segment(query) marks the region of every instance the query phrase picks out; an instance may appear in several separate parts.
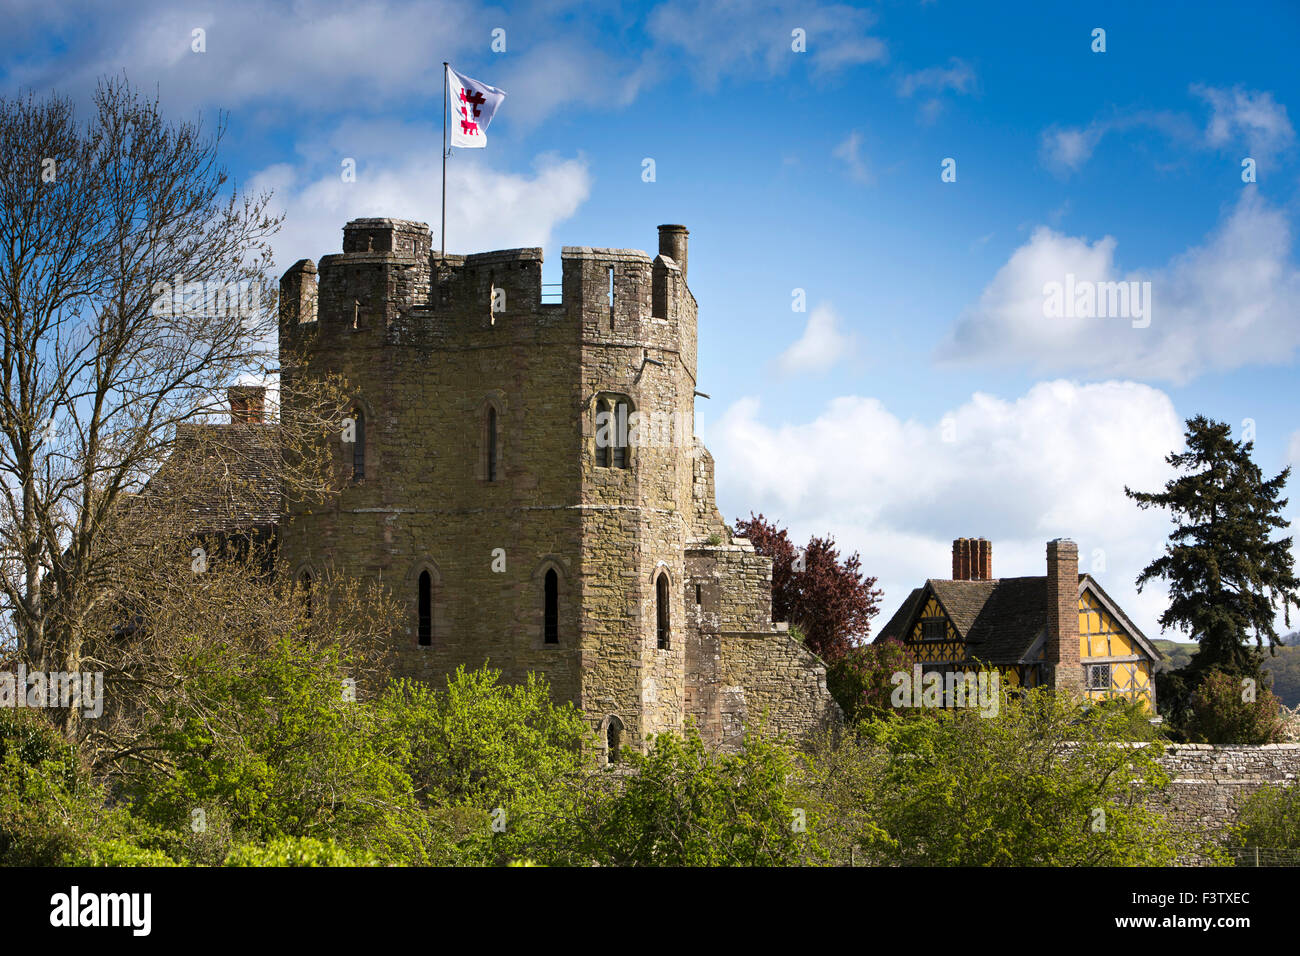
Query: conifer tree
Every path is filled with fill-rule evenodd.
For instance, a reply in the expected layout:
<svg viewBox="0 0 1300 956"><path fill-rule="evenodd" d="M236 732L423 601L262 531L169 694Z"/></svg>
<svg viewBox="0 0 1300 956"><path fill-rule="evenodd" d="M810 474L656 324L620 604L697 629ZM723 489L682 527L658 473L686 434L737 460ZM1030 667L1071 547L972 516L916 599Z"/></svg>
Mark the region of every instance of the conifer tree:
<svg viewBox="0 0 1300 956"><path fill-rule="evenodd" d="M1175 525L1162 556L1148 564L1137 578L1138 591L1156 577L1168 582L1171 603L1158 620L1162 628L1177 628L1200 643L1188 666L1160 677L1158 692L1162 709L1176 727L1188 722L1197 690L1213 671L1258 682L1265 645L1273 653L1280 641L1275 622L1280 609L1289 628L1291 605L1300 608L1300 583L1295 574L1290 537L1274 538L1273 533L1289 525L1281 514L1289 502L1281 495L1290 472L1289 466L1269 480L1252 460L1253 442L1233 440L1229 425L1198 416L1187 421L1186 450L1165 457L1180 473L1159 492L1124 491L1141 508L1168 508Z"/></svg>

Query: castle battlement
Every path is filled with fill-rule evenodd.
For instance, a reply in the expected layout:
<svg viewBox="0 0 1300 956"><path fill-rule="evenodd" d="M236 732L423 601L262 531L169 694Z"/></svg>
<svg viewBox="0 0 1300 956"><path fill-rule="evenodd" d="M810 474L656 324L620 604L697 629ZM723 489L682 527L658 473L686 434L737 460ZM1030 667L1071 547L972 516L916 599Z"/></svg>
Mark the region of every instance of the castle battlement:
<svg viewBox="0 0 1300 956"><path fill-rule="evenodd" d="M281 335L286 344L317 347L367 339L367 334L382 330L380 338L392 345L448 333L466 333L500 326L499 334L509 336L521 319L554 328L567 325L589 337L621 332L624 339L644 340L644 344L690 354L694 365L696 302L685 282L686 228L660 226L660 253L653 257L642 250L575 246L562 247L562 282L549 287L542 282L543 249L535 247L441 256L433 249L430 228L422 222L388 218L355 219L344 226L343 251L296 262L281 279Z"/></svg>

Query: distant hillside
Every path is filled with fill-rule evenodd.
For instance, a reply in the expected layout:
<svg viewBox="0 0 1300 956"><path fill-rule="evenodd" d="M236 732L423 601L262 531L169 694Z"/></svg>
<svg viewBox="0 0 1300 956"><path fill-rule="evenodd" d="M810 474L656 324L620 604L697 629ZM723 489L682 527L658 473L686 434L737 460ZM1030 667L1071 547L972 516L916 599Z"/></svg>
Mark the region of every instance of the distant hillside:
<svg viewBox="0 0 1300 956"><path fill-rule="evenodd" d="M1166 639L1154 639L1150 641L1164 656L1164 660L1157 663L1156 668L1157 672L1175 669L1185 666L1190 660L1191 656L1196 650L1198 645L1194 642L1182 642Z"/></svg>
<svg viewBox="0 0 1300 956"><path fill-rule="evenodd" d="M1278 648L1276 657L1266 656L1263 667L1272 676L1272 691L1289 707L1300 706L1300 631L1287 634L1283 639L1288 646ZM1157 672L1175 669L1185 666L1198 646L1195 642L1182 642L1165 639L1155 639L1151 641L1166 658L1156 665Z"/></svg>

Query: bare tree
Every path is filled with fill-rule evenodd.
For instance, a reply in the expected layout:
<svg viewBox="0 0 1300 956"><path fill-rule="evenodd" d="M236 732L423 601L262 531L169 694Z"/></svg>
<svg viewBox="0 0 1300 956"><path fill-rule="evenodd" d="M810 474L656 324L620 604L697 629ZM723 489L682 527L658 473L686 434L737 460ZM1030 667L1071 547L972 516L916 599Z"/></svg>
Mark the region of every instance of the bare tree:
<svg viewBox="0 0 1300 956"><path fill-rule="evenodd" d="M207 419L231 382L276 374L276 288L267 275L278 218L268 213L269 196L242 193L216 160L225 120L209 135L199 122L167 123L155 101L141 97L123 80L109 79L98 85L89 121L79 126L71 102L61 97L0 99L0 305L0 625L0 641L36 669L77 672L96 605L125 590L130 558L150 535L160 535L159 511L147 523L129 516L151 478L195 423ZM262 458L276 462L286 494L326 494L330 470L321 462L325 435L336 434L347 408L340 381L297 384L316 393L294 401L292 421L272 413L270 426L201 461L223 462L224 473L196 470L170 485L199 498L229 479L231 458L264 444ZM194 507L172 507L172 516L182 530ZM76 714L69 708L64 728L70 730Z"/></svg>

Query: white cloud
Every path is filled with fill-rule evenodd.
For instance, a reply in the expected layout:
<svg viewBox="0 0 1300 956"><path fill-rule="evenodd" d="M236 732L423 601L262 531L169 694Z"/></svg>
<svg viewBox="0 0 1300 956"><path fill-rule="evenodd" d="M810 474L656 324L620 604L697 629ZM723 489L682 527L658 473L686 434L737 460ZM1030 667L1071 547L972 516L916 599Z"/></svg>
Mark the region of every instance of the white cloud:
<svg viewBox="0 0 1300 956"><path fill-rule="evenodd" d="M1161 132L1174 144L1191 149L1231 149L1250 154L1261 165L1289 149L1295 141L1295 134L1284 105L1277 103L1270 92L1248 90L1238 86L1229 90L1193 84L1189 91L1210 105L1211 112L1203 133L1197 129L1189 115L1164 111L1123 111L1096 118L1084 126L1051 126L1040 135L1040 155L1045 165L1062 176L1077 171L1087 163L1104 137L1113 133L1136 129L1152 129Z"/></svg>
<svg viewBox="0 0 1300 956"><path fill-rule="evenodd" d="M436 147L432 152L418 150L397 159L358 164L356 182L344 183L337 169L307 181L299 181L290 165L280 164L261 171L251 182L252 189L275 188L276 196L271 205L286 210L286 221L275 242L277 268L283 269L301 258L319 259L323 255L341 251L341 229L345 222L358 217L387 216L428 222L436 248L440 235L441 165ZM570 217L589 196L592 181L585 160L539 156L532 176L497 171L469 151L461 151L448 166L448 252L464 253L549 244L554 226Z"/></svg>
<svg viewBox="0 0 1300 956"><path fill-rule="evenodd" d="M977 304L959 319L937 351L939 359L956 362L1018 363L1043 372L1072 372L1183 383L1204 372L1260 364L1279 364L1291 361L1300 345L1300 324L1294 319L1294 304L1300 296L1300 273L1291 257L1292 229L1286 214L1267 205L1252 188L1246 188L1236 206L1201 245L1190 248L1158 269L1121 273L1115 262L1117 239L1108 236L1093 242L1041 227L1003 265L984 290ZM1064 282L1071 273L1077 280L1151 282L1150 325L1139 329L1127 318L1046 318L1044 311L1044 285Z"/></svg>
<svg viewBox="0 0 1300 956"><path fill-rule="evenodd" d="M1106 124L1094 123L1084 128L1052 127L1041 134L1040 149L1044 163L1055 171L1062 173L1075 172L1086 163L1109 128Z"/></svg>
<svg viewBox="0 0 1300 956"><path fill-rule="evenodd" d="M808 5L782 0L673 0L655 7L647 20L647 31L664 50L683 52L700 81L711 88L725 75L760 70L769 74L781 74L791 69L802 56L808 58L815 73L829 73L865 63L882 62L887 59L886 43L868 33L877 20L872 12L841 4ZM792 30L804 29L806 37L806 53L795 53L792 48Z"/></svg>
<svg viewBox="0 0 1300 956"><path fill-rule="evenodd" d="M1053 381L1040 383L1012 402L979 392L934 423L900 419L876 399L857 396L837 397L812 421L774 426L762 422L757 398L735 401L705 436L717 462L719 501L728 520L760 511L791 529L795 539L831 532L844 553L861 552L865 571L878 577L886 592L879 627L911 589L928 577L949 578L951 540L960 536L984 536L994 544L994 573L1000 576L1043 575L1045 542L1054 537L1072 537L1080 546L1081 571L1092 571L1149 636L1158 636L1155 620L1165 603L1157 581L1139 597L1132 584L1139 570L1161 553L1169 526L1165 514L1139 511L1124 495L1124 485L1140 490L1158 490L1171 473L1162 457L1181 446L1183 426L1165 393L1142 384L1115 381L1085 385Z"/></svg>
<svg viewBox="0 0 1300 956"><path fill-rule="evenodd" d="M169 115L198 107L257 108L261 119L295 123L303 113L402 113L425 103L431 124L440 121L443 57L480 79L506 90L509 98L498 121L527 130L569 105L602 110L626 105L651 86L685 68L712 86L723 75L755 69L771 74L786 72L802 58L816 75L886 59L885 43L870 34L876 15L842 4L803 5L792 0L672 0L654 7L645 21L646 39L612 42L589 6L560 0L509 11L485 12L452 0L362 0L343 6L328 0L297 0L292 4L267 4L250 0L228 0L220 5L187 9L163 0L141 0L109 6L90 0L67 0L58 4L23 1L12 61L0 68L8 86L59 90L84 103L100 75L125 73L144 90L157 89ZM57 51L18 56L27 36L57 40ZM506 28L507 55L488 54L489 30ZM807 32L807 53L794 53L789 32L797 26ZM205 53L191 50L193 30L205 30Z"/></svg>
<svg viewBox="0 0 1300 956"><path fill-rule="evenodd" d="M82 4L82 17L95 27L78 35L78 44L54 60L31 60L11 71L9 83L77 90L88 89L99 75L124 71L145 90L158 85L166 106L181 107L215 103L227 107L265 101L291 111L325 108L364 109L400 98L426 97L435 109L442 92L441 64L429 51L438 51L453 58L482 46L469 7L445 0L419 4L365 0L343 7L320 0L302 0L290 6L235 0L213 7L184 10L169 3L141 3L128 10L108 9L99 4ZM192 51L192 30L204 29L206 52Z"/></svg>
<svg viewBox="0 0 1300 956"><path fill-rule="evenodd" d="M874 182L874 178L867 163L861 155L862 136L859 131L854 130L840 143L832 151L832 156L844 162L847 168L850 178L859 183L868 184Z"/></svg>
<svg viewBox="0 0 1300 956"><path fill-rule="evenodd" d="M956 57L952 57L947 67L934 66L903 75L899 82L899 92L901 96L910 97L919 91L937 94L950 90L958 94L965 94L974 90L976 85L976 75L971 65Z"/></svg>
<svg viewBox="0 0 1300 956"><path fill-rule="evenodd" d="M1191 91L1208 102L1213 110L1205 132L1206 144L1216 148L1228 146L1248 150L1251 156L1262 163L1288 148L1295 141L1295 133L1284 106L1275 101L1271 93L1246 90L1239 86L1229 90L1193 84Z"/></svg>
<svg viewBox="0 0 1300 956"><path fill-rule="evenodd" d="M855 347L855 337L841 331L839 317L830 305L823 304L814 308L810 314L803 335L776 359L777 370L784 375L825 371L841 360L851 355Z"/></svg>

